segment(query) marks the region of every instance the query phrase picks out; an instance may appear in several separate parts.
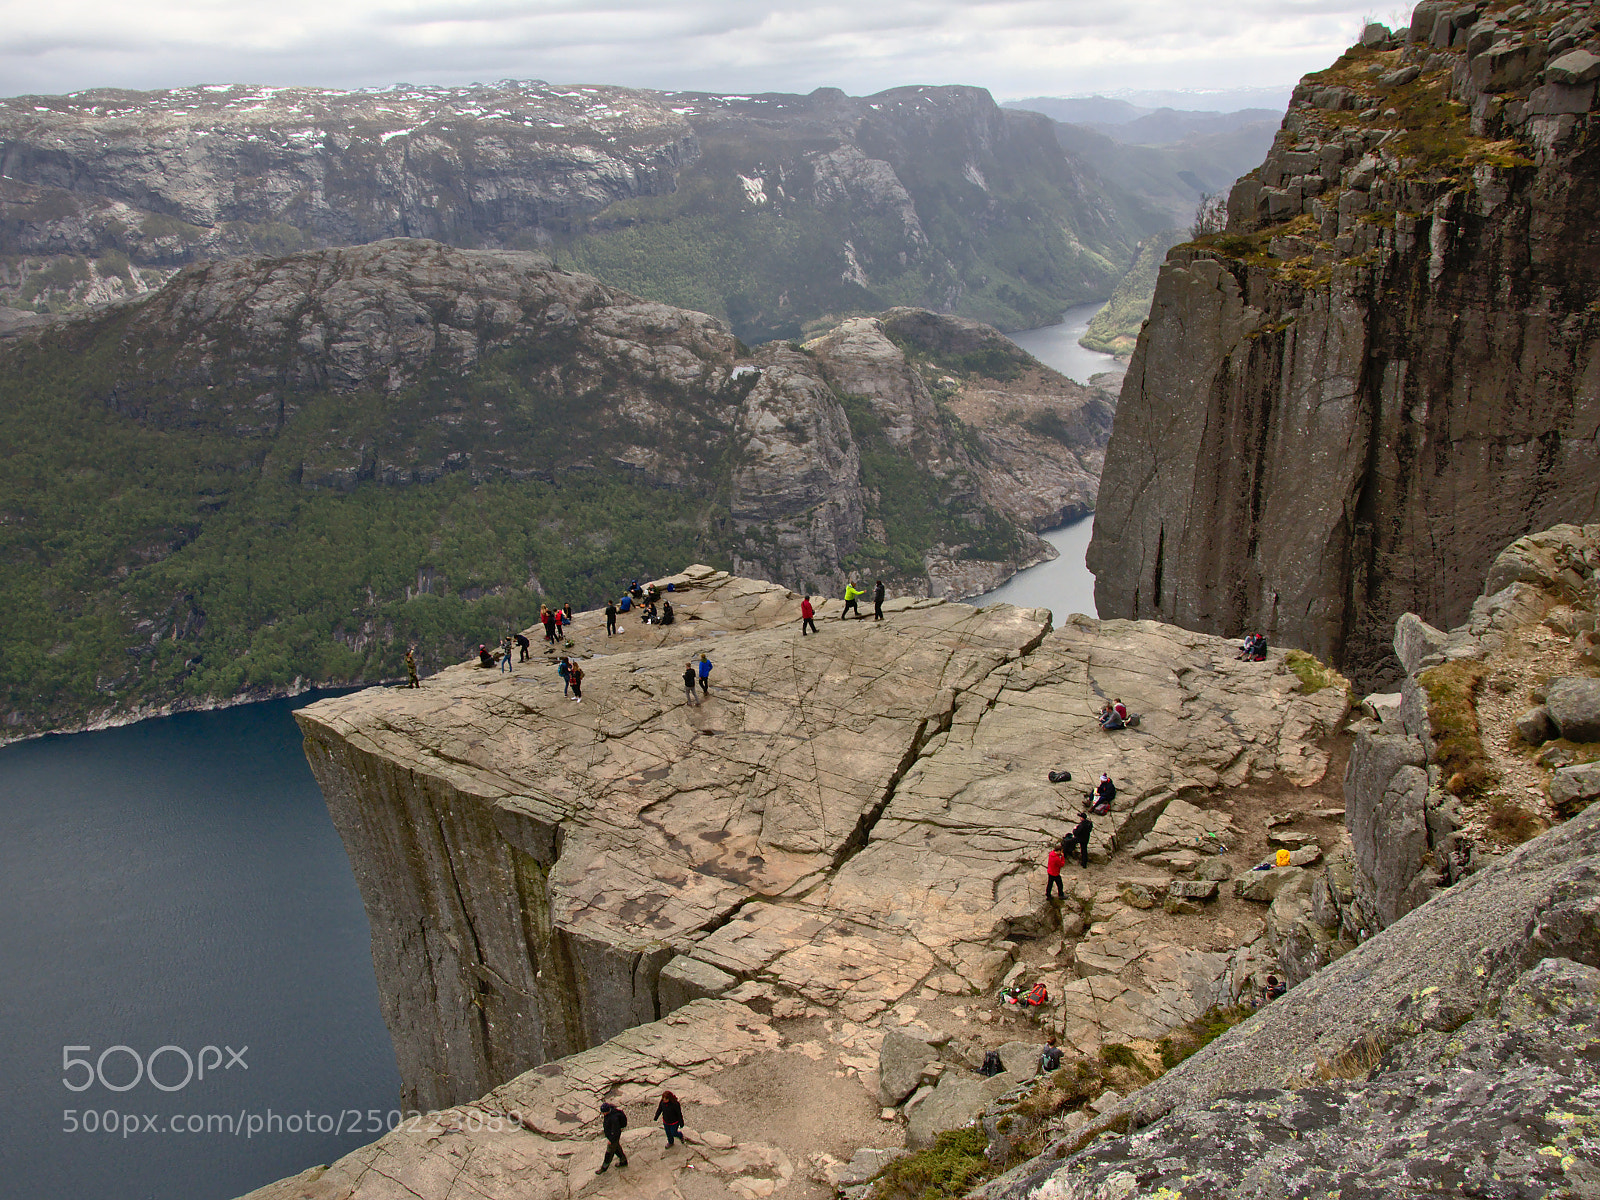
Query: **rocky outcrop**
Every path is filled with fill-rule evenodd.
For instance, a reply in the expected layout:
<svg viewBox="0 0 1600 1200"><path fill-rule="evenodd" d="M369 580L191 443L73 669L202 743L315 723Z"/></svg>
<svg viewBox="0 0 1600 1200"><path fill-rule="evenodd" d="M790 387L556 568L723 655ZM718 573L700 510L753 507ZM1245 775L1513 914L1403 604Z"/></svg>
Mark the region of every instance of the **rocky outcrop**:
<svg viewBox="0 0 1600 1200"><path fill-rule="evenodd" d="M1599 46L1591 6L1569 2L1500 7L1424 3L1400 36L1382 30L1300 85L1267 162L1232 190L1227 232L1172 251L1123 388L1089 554L1102 614L1162 619L1225 635L1256 629L1329 659L1362 680L1395 675L1388 649L1393 622L1408 609L1444 628L1464 621L1486 568L1508 540L1559 521L1594 520L1595 409L1600 381L1600 320L1590 302L1600 278L1586 197L1600 182L1593 81L1563 57Z"/></svg>
<svg viewBox="0 0 1600 1200"><path fill-rule="evenodd" d="M1048 936L1062 918L1038 893L1037 862L1070 820L1045 770L1067 763L1084 775L1116 771L1119 808L1095 827L1097 855L1144 837L1176 799L1265 777L1319 780L1328 763L1321 741L1345 715L1338 688L1307 694L1284 662L1240 663L1231 645L1164 626L1080 619L1053 631L1045 611L893 599L884 622L837 623L837 600L820 610L822 636L799 636L797 594L697 567L672 579L679 623L606 637L598 613L579 614L572 636L587 671L581 705L565 700L547 664L504 675L461 665L428 678L419 690L373 690L299 709L308 755L348 849L373 927L374 960L410 1106L457 1104L547 1060L587 1048L694 996L762 997L777 1006L832 1013L855 1030L912 998L988 990L1012 962L1020 941ZM1202 1009L1225 966L1155 945L1123 980L1108 976L1073 1002L1086 1027L1073 1038L1089 1047L1133 1005L1154 1030L1166 1004L1180 1021ZM1144 715L1138 733L1122 740L1105 735L1094 720L1100 693L1120 695ZM685 706L678 680L684 658L706 648L716 664L706 704Z"/></svg>
<svg viewBox="0 0 1600 1200"><path fill-rule="evenodd" d="M1389 925L1505 851L1504 816L1497 823L1493 811L1527 804L1528 795L1515 796L1515 772L1535 772L1552 803L1547 818L1570 815L1575 797L1545 769L1571 760L1552 757L1542 764L1527 762L1528 749L1546 741L1509 728L1509 715L1521 707L1508 679L1497 729L1491 726L1488 709L1504 664L1529 659L1528 633L1546 630L1545 614L1560 606L1569 624L1584 613L1591 624L1600 594L1600 526L1561 526L1516 540L1497 557L1468 623L1446 633L1408 613L1397 623L1394 649L1406 669L1399 709L1385 709L1382 721L1369 721L1354 740L1345 780L1347 815L1354 853L1354 874L1348 902L1328 908L1327 917L1349 937L1363 937ZM1542 685L1543 692L1559 694L1564 677ZM1570 678L1575 692L1595 682L1575 675ZM1566 659L1566 670L1581 671L1584 664ZM1561 656L1548 664L1563 670Z"/></svg>
<svg viewBox="0 0 1600 1200"><path fill-rule="evenodd" d="M64 311L147 291L176 266L204 259L421 237L469 248L551 250L620 287L727 318L748 343L799 336L801 324L830 313L877 310L902 297L1018 326L1046 322L1063 307L1106 292L1143 231L1144 212L1063 153L1038 114L1002 111L980 88L905 88L856 99L830 88L800 95L725 96L506 81L467 87L396 87L380 91L220 86L143 93L108 89L0 102L0 301ZM1019 244L1030 265L1016 268Z"/></svg>
<svg viewBox="0 0 1600 1200"><path fill-rule="evenodd" d="M1590 809L1430 899L1051 1150L985 1189L992 1200L1162 1194L1163 1187L1236 1197L1267 1197L1289 1192L1415 1194L1463 1186L1499 1195L1589 1195L1597 1187L1595 1121L1600 1112L1593 1018L1600 995L1600 810Z"/></svg>

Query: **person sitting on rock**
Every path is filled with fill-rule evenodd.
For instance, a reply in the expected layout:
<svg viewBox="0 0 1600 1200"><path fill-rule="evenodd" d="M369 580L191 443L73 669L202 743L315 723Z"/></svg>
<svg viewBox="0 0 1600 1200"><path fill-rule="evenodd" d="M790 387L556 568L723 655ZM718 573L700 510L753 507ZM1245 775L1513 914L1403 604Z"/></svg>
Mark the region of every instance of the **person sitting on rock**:
<svg viewBox="0 0 1600 1200"><path fill-rule="evenodd" d="M662 604L660 620L660 624L665 625L673 624L675 620L675 613L670 600L664 600Z"/></svg>
<svg viewBox="0 0 1600 1200"><path fill-rule="evenodd" d="M1254 632L1246 634L1236 657L1241 660L1249 660L1253 658L1256 638Z"/></svg>
<svg viewBox="0 0 1600 1200"><path fill-rule="evenodd" d="M1109 732L1125 729L1125 724L1117 715L1111 704L1107 703L1102 709L1099 719L1102 729Z"/></svg>
<svg viewBox="0 0 1600 1200"><path fill-rule="evenodd" d="M1095 815L1104 816L1110 813L1117 789L1107 773L1102 773L1094 791L1090 796L1091 804L1091 810Z"/></svg>
<svg viewBox="0 0 1600 1200"><path fill-rule="evenodd" d="M1269 1002L1282 996L1287 991L1287 986L1274 975L1268 974L1263 993L1265 1002Z"/></svg>
<svg viewBox="0 0 1600 1200"><path fill-rule="evenodd" d="M480 667L491 669L496 665L492 655L488 650L485 644L480 644L478 651L480 662Z"/></svg>
<svg viewBox="0 0 1600 1200"><path fill-rule="evenodd" d="M633 604L633 597L629 594L624 594L618 602L617 608L620 613L626 613L632 610Z"/></svg>
<svg viewBox="0 0 1600 1200"><path fill-rule="evenodd" d="M1063 1053L1057 1044L1057 1039L1053 1034L1047 1037L1046 1045L1039 1055L1039 1068L1041 1073L1052 1072L1060 1068Z"/></svg>
<svg viewBox="0 0 1600 1200"><path fill-rule="evenodd" d="M1255 643L1251 657L1253 661L1261 662L1266 660L1268 652L1267 641L1263 634L1256 634Z"/></svg>
<svg viewBox="0 0 1600 1200"><path fill-rule="evenodd" d="M1119 720L1125 725L1129 724L1130 715L1129 711L1123 702L1118 698L1112 702L1112 710Z"/></svg>

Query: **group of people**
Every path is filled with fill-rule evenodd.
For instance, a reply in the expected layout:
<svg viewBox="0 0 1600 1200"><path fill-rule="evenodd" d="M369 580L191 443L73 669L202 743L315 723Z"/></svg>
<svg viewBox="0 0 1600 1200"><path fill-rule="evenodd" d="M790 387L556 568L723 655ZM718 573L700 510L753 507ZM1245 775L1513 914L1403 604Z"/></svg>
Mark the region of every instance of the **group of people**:
<svg viewBox="0 0 1600 1200"><path fill-rule="evenodd" d="M669 625L675 623L676 614L670 599L665 599L660 588L653 582L647 587L642 586L635 579L619 599L608 601L605 611L607 637L626 632L618 627L618 617L638 608L644 625ZM675 591L675 585L669 583L666 590L670 592Z"/></svg>
<svg viewBox="0 0 1600 1200"><path fill-rule="evenodd" d="M1098 717L1100 726L1108 732L1124 729L1137 722L1135 717L1118 697L1113 701L1104 705Z"/></svg>
<svg viewBox="0 0 1600 1200"><path fill-rule="evenodd" d="M1089 793L1084 807L1074 828L1061 839L1059 845L1051 848L1046 859L1047 877L1046 900L1055 895L1065 900L1064 885L1060 872L1076 851L1082 869L1087 869L1090 838L1094 829L1092 817L1109 815L1116 795L1116 787L1108 773L1102 773L1093 791ZM1067 772L1050 772L1051 782L1069 782L1072 776Z"/></svg>
<svg viewBox="0 0 1600 1200"><path fill-rule="evenodd" d="M628 1123L626 1113L619 1105L604 1101L600 1106L603 1134L607 1148L602 1163L595 1173L601 1175L609 1169L613 1159L617 1160L619 1168L627 1168L628 1160L620 1139ZM664 1091L653 1118L662 1122L669 1149L675 1142L686 1145L682 1132L684 1121L681 1103L672 1091Z"/></svg>
<svg viewBox="0 0 1600 1200"><path fill-rule="evenodd" d="M1251 633L1246 636L1236 657L1241 660L1266 661L1268 649L1267 641L1261 633Z"/></svg>
<svg viewBox="0 0 1600 1200"><path fill-rule="evenodd" d="M702 653L696 663L692 661L686 664L682 677L687 704L697 706L703 698L709 698L709 679L713 666L706 653Z"/></svg>
<svg viewBox="0 0 1600 1200"><path fill-rule="evenodd" d="M853 611L859 621L866 619L859 609L859 599L867 594L865 590L856 588L853 581L847 581L844 592L844 603L839 620L846 620ZM803 597L801 605L802 635L818 632L815 622L815 608L808 593ZM872 593L875 620L883 620L883 607L886 597L885 583L880 579L875 581Z"/></svg>

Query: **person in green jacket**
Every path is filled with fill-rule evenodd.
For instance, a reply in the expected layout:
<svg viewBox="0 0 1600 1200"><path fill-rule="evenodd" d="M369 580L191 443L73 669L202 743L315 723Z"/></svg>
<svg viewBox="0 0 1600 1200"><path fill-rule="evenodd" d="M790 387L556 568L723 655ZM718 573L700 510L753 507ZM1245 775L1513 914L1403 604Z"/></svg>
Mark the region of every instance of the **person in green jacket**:
<svg viewBox="0 0 1600 1200"><path fill-rule="evenodd" d="M847 581L844 593L844 605L840 620L847 619L850 612L854 610L858 620L865 619L859 610L858 599L865 594L864 590L855 588L853 583Z"/></svg>

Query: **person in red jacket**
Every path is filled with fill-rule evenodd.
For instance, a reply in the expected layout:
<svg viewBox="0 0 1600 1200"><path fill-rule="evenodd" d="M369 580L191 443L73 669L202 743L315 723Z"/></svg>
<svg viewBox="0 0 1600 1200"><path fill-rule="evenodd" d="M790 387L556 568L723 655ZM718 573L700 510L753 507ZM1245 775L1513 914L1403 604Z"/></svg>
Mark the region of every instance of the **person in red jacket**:
<svg viewBox="0 0 1600 1200"><path fill-rule="evenodd" d="M1065 863L1065 857L1061 850L1058 846L1052 846L1047 857L1047 885L1046 896L1049 901L1053 888L1064 902L1064 886L1061 876L1061 871Z"/></svg>
<svg viewBox="0 0 1600 1200"><path fill-rule="evenodd" d="M802 636L806 635L808 629L813 633L818 632L814 620L814 608L808 595L803 598L801 606L802 624Z"/></svg>

